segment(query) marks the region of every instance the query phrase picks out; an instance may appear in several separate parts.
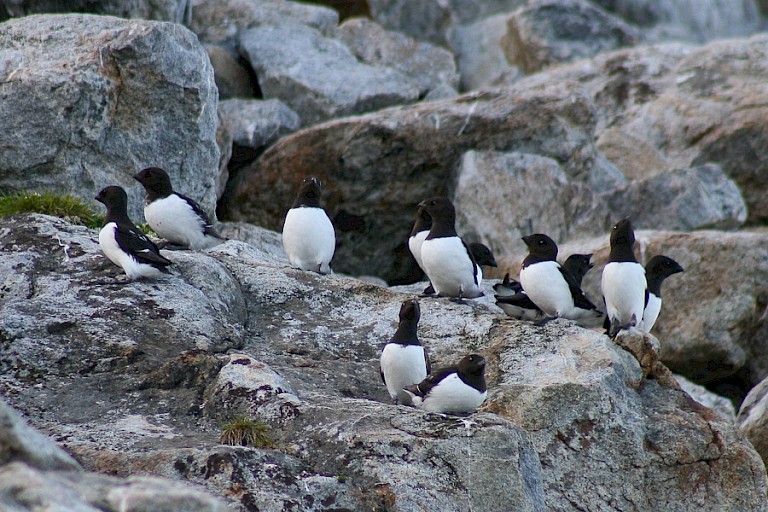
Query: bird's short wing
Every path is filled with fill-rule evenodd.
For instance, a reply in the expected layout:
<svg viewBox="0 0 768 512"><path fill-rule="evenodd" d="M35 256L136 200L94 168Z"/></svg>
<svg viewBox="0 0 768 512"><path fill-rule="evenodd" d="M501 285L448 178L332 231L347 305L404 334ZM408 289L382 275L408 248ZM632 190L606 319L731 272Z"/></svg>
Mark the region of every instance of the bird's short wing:
<svg viewBox="0 0 768 512"><path fill-rule="evenodd" d="M452 373L458 372L456 366L451 366L438 370L434 373L429 374L421 383L406 388L413 394L422 398L426 396L430 391L434 387L447 376Z"/></svg>
<svg viewBox="0 0 768 512"><path fill-rule="evenodd" d="M533 302L528 295L522 292L520 292L513 295L504 296L500 295L495 295L497 303L509 304L515 306L525 309L539 309Z"/></svg>
<svg viewBox="0 0 768 512"><path fill-rule="evenodd" d="M197 202L190 198L181 194L175 193L188 204L193 211L203 222L204 233L219 239L226 240L223 236L216 232L210 219L206 212L201 208Z"/></svg>
<svg viewBox="0 0 768 512"><path fill-rule="evenodd" d="M472 253L467 244L464 240L460 238L461 241L466 251L469 258L472 263L473 274L473 278L476 285L480 286L479 285L477 277L477 273L473 270L477 267L477 265L476 261Z"/></svg>
<svg viewBox="0 0 768 512"><path fill-rule="evenodd" d="M426 363L426 371L428 375L431 373L431 365L428 352L426 347L423 347L425 361Z"/></svg>
<svg viewBox="0 0 768 512"><path fill-rule="evenodd" d="M116 240L120 248L126 252L132 255L138 260L145 263L163 266L167 266L173 263L161 255L156 245L143 234L134 227L128 226L118 226L116 229Z"/></svg>

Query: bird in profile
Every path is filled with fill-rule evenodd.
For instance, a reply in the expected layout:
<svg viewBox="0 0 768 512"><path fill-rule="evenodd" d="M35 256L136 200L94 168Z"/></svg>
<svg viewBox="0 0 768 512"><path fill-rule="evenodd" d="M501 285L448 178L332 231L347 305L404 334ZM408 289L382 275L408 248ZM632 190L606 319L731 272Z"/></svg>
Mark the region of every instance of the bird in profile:
<svg viewBox="0 0 768 512"><path fill-rule="evenodd" d="M555 242L546 234L537 233L522 238L530 251L524 260L520 273L520 283L524 292L530 299L547 317L542 322L555 318L565 318L585 323L595 322L602 319L603 314L596 307L584 294L580 286L580 282L568 271L563 268L556 260L558 248Z"/></svg>
<svg viewBox="0 0 768 512"><path fill-rule="evenodd" d="M413 298L402 303L399 314L399 325L391 340L384 346L380 358L380 371L381 377L392 399L395 404L412 405L411 395L405 392L404 388L420 382L428 375L431 369L427 352L418 339L417 329L420 318L420 307L418 301Z"/></svg>
<svg viewBox="0 0 768 512"><path fill-rule="evenodd" d="M174 191L168 174L162 168L150 167L139 172L133 177L144 187L146 194L144 213L145 218L150 227L159 235L172 244L191 249L205 249L216 245L226 240L214 228L210 219L197 202L188 197Z"/></svg>
<svg viewBox="0 0 768 512"><path fill-rule="evenodd" d="M124 189L118 186L108 186L101 190L95 199L104 204L107 210L103 227L99 233L99 244L102 250L109 260L122 268L130 280L138 279L143 277L154 278L164 273L169 275L170 271L166 268L173 263L161 255L157 246L144 235L133 223L128 216L127 209L127 195Z"/></svg>
<svg viewBox="0 0 768 512"><path fill-rule="evenodd" d="M662 303L661 290L661 286L665 279L677 273L684 272L684 270L674 259L661 255L657 255L652 257L647 263L645 267L647 286L645 305L642 321L639 326L643 331L650 332L656 321L660 312Z"/></svg>
<svg viewBox="0 0 768 512"><path fill-rule="evenodd" d="M605 302L607 318L604 324L610 337L615 337L619 330L637 326L642 322L645 305L645 297L647 285L645 270L641 264L637 262L633 251L635 240L634 232L630 220L625 218L618 222L612 229L610 237L610 250L608 262L603 269L601 280L601 288Z"/></svg>
<svg viewBox="0 0 768 512"><path fill-rule="evenodd" d="M335 251L336 240L334 227L329 217L320 204L320 199L322 194L321 181L315 177L307 177L303 181L298 193L296 199L286 215L282 232L283 247L292 266L304 270L327 274L332 272L330 264Z"/></svg>
<svg viewBox="0 0 768 512"><path fill-rule="evenodd" d="M486 363L484 358L478 354L471 354L464 357L455 365L440 369L431 374L419 383L408 387L404 390L411 396L413 403L417 408L432 412L450 414L469 414L478 408L487 397L487 387L484 373Z"/></svg>
<svg viewBox="0 0 768 512"><path fill-rule="evenodd" d="M507 315L517 319L533 321L542 321L545 317L544 312L535 305L527 295L518 281L510 278L509 273L506 273L501 283L494 284L496 303ZM590 262L592 254L572 254L562 263L562 268L572 276L576 284L580 287L584 276L595 265ZM592 326L591 323L581 323L586 326Z"/></svg>
<svg viewBox="0 0 768 512"><path fill-rule="evenodd" d="M423 267L434 289L439 296L448 297L457 297L460 303L463 298L476 298L484 295L479 286L476 262L466 243L457 235L455 228L455 207L447 197L434 197L423 201L419 204L433 220L430 230L421 247L421 255Z"/></svg>

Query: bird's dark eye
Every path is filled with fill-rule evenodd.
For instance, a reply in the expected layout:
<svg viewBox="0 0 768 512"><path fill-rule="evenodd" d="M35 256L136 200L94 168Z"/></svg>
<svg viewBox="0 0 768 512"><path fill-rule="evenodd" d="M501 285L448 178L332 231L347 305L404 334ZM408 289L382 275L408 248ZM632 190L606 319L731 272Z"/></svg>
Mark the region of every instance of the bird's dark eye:
<svg viewBox="0 0 768 512"><path fill-rule="evenodd" d="M545 244L544 240L539 240L538 243L540 245L545 245Z"/></svg>

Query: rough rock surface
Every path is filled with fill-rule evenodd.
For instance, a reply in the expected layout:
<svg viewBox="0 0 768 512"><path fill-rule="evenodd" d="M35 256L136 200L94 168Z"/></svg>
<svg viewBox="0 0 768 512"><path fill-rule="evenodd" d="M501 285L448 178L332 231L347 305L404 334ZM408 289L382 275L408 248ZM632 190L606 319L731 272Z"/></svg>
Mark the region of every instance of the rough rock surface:
<svg viewBox="0 0 768 512"><path fill-rule="evenodd" d="M434 89L442 85L447 85L454 88L458 87L458 76L453 54L447 50L427 43L421 43L399 33L388 31L375 22L362 18L353 18L342 23L336 31L336 36L347 45L356 57L367 64L390 67L400 72L414 82L419 88L419 95L424 96Z"/></svg>
<svg viewBox="0 0 768 512"><path fill-rule="evenodd" d="M47 216L32 215L8 219L2 233L0 327L1 394L78 458L85 468L121 477L142 473L141 485L153 489L145 504L160 493L153 475L200 484L238 510L412 509L418 505L443 510L654 510L672 502L680 510L766 510L766 473L759 456L728 422L661 378L665 369L654 357L656 341L633 331L622 342L634 355L602 335L560 320L541 327L511 320L493 308L491 295L463 306L443 299L423 299L419 332L436 366L446 365L469 351L486 354L490 397L483 411L465 418L448 417L391 405L377 372L379 349L392 333L401 301L412 296L341 276L321 276L288 268L271 244L260 246L230 241L204 252L165 252L175 263L174 275L156 281L125 283L97 251L94 232ZM232 447L219 444L219 424L236 414L248 414L266 424L277 448ZM23 476L22 468L1 469ZM173 502L165 510L184 510Z"/></svg>
<svg viewBox="0 0 768 512"><path fill-rule="evenodd" d="M232 127L233 142L238 145L254 149L260 149L271 144L281 137L297 130L300 126L299 116L282 102L278 100L262 100L232 99L219 102L218 108L222 115L228 119Z"/></svg>
<svg viewBox="0 0 768 512"><path fill-rule="evenodd" d="M143 219L143 189L131 177L142 168L156 166L166 168L176 187L211 212L215 203L219 156L216 140L217 115L216 111L217 93L209 60L194 34L180 25L146 21L129 21L106 16L82 15L35 15L0 23L0 130L6 134L0 159L0 187L7 191L52 190L71 193L91 202L99 212L103 208L93 198L102 187L111 184L123 184L129 195L129 212L134 218Z"/></svg>
<svg viewBox="0 0 768 512"><path fill-rule="evenodd" d="M313 124L334 117L370 111L395 104L405 103L418 99L419 87L394 69L370 66L359 62L347 46L337 40L325 37L319 30L299 24L287 24L272 26L262 26L240 32L238 37L241 50L248 59L258 78L261 90L265 98L278 98L297 112L305 125Z"/></svg>
<svg viewBox="0 0 768 512"><path fill-rule="evenodd" d="M768 463L768 399L766 393L768 389L768 378L751 389L739 409L737 419L739 430L750 442L761 456L764 462Z"/></svg>
<svg viewBox="0 0 768 512"><path fill-rule="evenodd" d="M126 18L139 18L180 23L189 23L191 0L132 0L128 1L120 0L1 0L0 5L0 22L10 17L20 17L32 14L55 13L71 13L75 12L108 15Z"/></svg>
<svg viewBox="0 0 768 512"><path fill-rule="evenodd" d="M641 43L641 32L585 0L543 0L534 2L516 11L507 19L508 31L501 43L508 61L528 73L532 73L556 63L568 62L610 50Z"/></svg>

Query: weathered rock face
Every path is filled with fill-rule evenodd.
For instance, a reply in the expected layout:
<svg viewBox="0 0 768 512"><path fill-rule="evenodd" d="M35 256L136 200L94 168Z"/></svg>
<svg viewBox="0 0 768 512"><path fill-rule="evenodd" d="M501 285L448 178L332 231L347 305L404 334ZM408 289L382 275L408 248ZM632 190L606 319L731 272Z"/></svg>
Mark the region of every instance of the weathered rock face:
<svg viewBox="0 0 768 512"><path fill-rule="evenodd" d="M740 407L737 419L739 430L750 442L761 456L764 462L768 461L768 427L768 416L766 392L768 389L768 379L761 382L751 390Z"/></svg>
<svg viewBox="0 0 768 512"><path fill-rule="evenodd" d="M508 61L528 73L533 73L555 63L567 62L594 55L606 51L636 44L641 41L641 33L617 18L606 13L585 0L544 0L519 9L507 19L508 29L501 42Z"/></svg>
<svg viewBox="0 0 768 512"><path fill-rule="evenodd" d="M87 15L37 15L0 23L0 51L3 56L0 72L0 130L6 134L0 161L0 187L10 191L33 190L55 190L83 197L100 211L101 207L93 198L102 187L112 184L124 185L129 195L129 214L141 220L144 191L131 177L144 167L159 166L168 171L177 189L198 201L210 212L216 200L215 181L218 173L219 151L216 141L217 93L208 57L193 34L179 25Z"/></svg>
<svg viewBox="0 0 768 512"><path fill-rule="evenodd" d="M465 418L453 418L391 405L378 375L379 349L394 331L400 302L411 296L341 276L325 276L289 269L275 249L276 235L263 234L264 246L229 241L205 252L165 252L175 263L174 275L156 281L116 284L116 270L97 252L94 232L49 217L32 215L10 219L3 228L1 257L0 391L8 400L77 457L85 468L127 477L138 472L199 483L238 510L411 510L418 505L443 510L656 510L672 502L680 510L767 510L765 470L757 454L726 420L689 399L656 361L655 340L632 331L621 340L622 346L640 347L634 356L602 335L559 320L542 328L509 319L493 308L491 295L462 306L443 299L423 299L419 335L440 367L471 351L486 354L490 398L483 411ZM276 449L220 446L219 421L244 413L268 425ZM144 503L150 503L160 491L156 480L146 476L138 485L148 489ZM34 482L14 464L0 469ZM170 502L164 510L199 510ZM110 494L97 485L89 496Z"/></svg>
<svg viewBox="0 0 768 512"><path fill-rule="evenodd" d="M232 137L235 144L253 149L261 149L285 135L296 131L300 126L299 116L279 100L258 100L232 99L219 102L219 108L221 114L228 120L232 127Z"/></svg>
<svg viewBox="0 0 768 512"><path fill-rule="evenodd" d="M299 114L303 124L312 124L334 117L364 112L396 104L405 103L418 99L419 87L400 73L390 68L368 66L358 61L347 46L337 40L324 37L319 30L300 24L287 24L256 27L239 33L239 43L241 50L248 59L258 78L260 87L266 98L279 98Z"/></svg>
<svg viewBox="0 0 768 512"><path fill-rule="evenodd" d="M115 0L3 0L0 3L0 21L13 17L26 16L32 14L55 13L69 13L76 12L109 15L126 18L139 18L180 23L185 23L189 22L191 4L190 0L133 0L127 1Z"/></svg>

